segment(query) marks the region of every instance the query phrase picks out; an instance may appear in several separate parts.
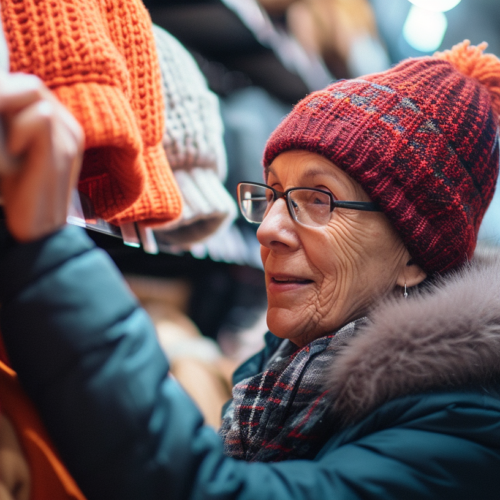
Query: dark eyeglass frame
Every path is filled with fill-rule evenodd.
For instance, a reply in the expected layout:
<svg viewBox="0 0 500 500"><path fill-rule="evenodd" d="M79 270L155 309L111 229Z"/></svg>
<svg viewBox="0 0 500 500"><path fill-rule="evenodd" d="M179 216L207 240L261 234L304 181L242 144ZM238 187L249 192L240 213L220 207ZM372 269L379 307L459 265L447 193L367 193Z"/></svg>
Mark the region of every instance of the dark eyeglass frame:
<svg viewBox="0 0 500 500"><path fill-rule="evenodd" d="M243 216L248 222L256 224L263 223L250 220L245 216L245 212L242 208L242 201L240 195L240 185L252 185L268 189L273 192L273 199L272 203L281 198L285 198L288 211L293 220L299 224L309 227L315 227L313 226L308 226L298 220L292 206L292 201L289 195L294 191L303 190L319 192L328 196L330 201L330 215L334 210L336 208L344 208L354 210L373 212L381 212L381 210L377 203L371 202L345 201L336 200L333 195L329 192L321 189L315 188L297 187L291 188L283 192L265 184L253 182L241 181L237 186L238 205Z"/></svg>

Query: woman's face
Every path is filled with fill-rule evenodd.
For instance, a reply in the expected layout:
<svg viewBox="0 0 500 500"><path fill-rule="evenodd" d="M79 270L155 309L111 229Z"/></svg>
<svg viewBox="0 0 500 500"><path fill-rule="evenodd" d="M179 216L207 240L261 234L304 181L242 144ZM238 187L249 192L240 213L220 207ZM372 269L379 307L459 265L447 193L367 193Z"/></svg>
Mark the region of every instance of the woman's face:
<svg viewBox="0 0 500 500"><path fill-rule="evenodd" d="M336 208L328 225L319 228L300 225L289 216L285 199L279 199L273 204L257 232L265 272L268 301L267 321L269 329L279 337L289 339L297 345L302 346L337 329L352 320L364 316L372 303L399 285L404 287L406 267L410 257L403 243L385 216L380 212L367 212ZM331 192L336 199L348 201L371 201L360 185L334 164L318 154L302 151L291 151L280 154L268 169L267 184L280 191L295 187L315 187Z"/></svg>

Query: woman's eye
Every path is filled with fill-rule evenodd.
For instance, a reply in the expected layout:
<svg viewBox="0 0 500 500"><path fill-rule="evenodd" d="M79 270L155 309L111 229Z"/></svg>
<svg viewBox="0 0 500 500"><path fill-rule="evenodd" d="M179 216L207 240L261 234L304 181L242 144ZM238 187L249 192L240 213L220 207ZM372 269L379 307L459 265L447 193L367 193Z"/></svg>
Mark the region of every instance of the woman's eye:
<svg viewBox="0 0 500 500"><path fill-rule="evenodd" d="M328 188L324 186L318 186L318 189L320 189L326 193L327 193L333 197L334 199L338 199L338 197Z"/></svg>
<svg viewBox="0 0 500 500"><path fill-rule="evenodd" d="M325 205L329 205L329 199L328 199L323 196L324 197L315 197L313 201L314 204Z"/></svg>

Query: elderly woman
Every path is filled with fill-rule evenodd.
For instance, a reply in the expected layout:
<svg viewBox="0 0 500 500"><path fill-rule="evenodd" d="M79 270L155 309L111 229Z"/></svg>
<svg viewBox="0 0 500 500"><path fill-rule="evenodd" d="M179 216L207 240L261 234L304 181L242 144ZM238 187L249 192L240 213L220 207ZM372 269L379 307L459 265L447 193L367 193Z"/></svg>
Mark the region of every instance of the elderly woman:
<svg viewBox="0 0 500 500"><path fill-rule="evenodd" d="M404 61L387 72L351 81L340 81L302 100L271 136L265 155L265 184L242 183L239 187L240 206L246 218L257 223L268 292L268 332L265 349L237 370L232 402L225 409L220 436L204 424L196 407L171 376L147 316L129 293L106 255L94 247L78 228L62 227L56 207L42 219L55 221L40 233L32 222L36 209L17 218L11 208L20 194L36 189L38 205L55 193L32 184L30 173L47 170L47 177L60 175L46 162L42 168L29 168L41 155L25 155L24 175L3 186L8 224L15 241L7 240L0 266L1 327L9 356L73 476L89 498L248 499L497 499L500 491L500 297L498 256L473 257L480 222L493 194L499 163L500 61L465 43L437 56ZM1 107L15 117L7 99L0 100Z"/></svg>

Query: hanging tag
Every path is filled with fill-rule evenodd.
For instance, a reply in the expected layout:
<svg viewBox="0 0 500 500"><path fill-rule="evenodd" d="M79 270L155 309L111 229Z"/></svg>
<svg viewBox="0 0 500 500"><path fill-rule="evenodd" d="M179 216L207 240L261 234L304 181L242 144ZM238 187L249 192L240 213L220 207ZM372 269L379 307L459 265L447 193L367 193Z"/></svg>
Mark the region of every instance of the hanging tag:
<svg viewBox="0 0 500 500"><path fill-rule="evenodd" d="M120 225L121 233L122 233L123 241L126 246L130 246L132 247L139 248L141 242L137 233L135 225L132 221L129 223L125 223Z"/></svg>
<svg viewBox="0 0 500 500"><path fill-rule="evenodd" d="M137 224L143 248L146 253L153 254L158 254L159 252L158 246L152 229L150 227L146 227L140 224Z"/></svg>
<svg viewBox="0 0 500 500"><path fill-rule="evenodd" d="M67 223L74 225L85 228L86 227L86 223L84 214L79 194L76 188L72 190L70 203L68 209Z"/></svg>

